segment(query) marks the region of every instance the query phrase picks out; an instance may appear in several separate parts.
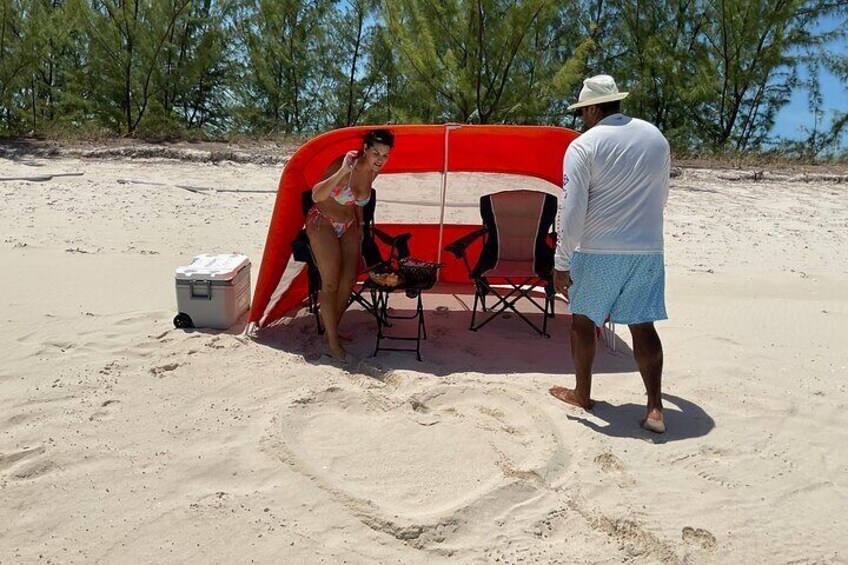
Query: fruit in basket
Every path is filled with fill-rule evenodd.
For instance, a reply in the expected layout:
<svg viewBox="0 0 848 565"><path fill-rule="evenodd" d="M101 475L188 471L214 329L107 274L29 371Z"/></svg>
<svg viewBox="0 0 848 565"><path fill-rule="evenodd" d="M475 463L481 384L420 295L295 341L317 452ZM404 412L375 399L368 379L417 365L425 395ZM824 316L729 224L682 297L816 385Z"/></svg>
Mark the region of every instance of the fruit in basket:
<svg viewBox="0 0 848 565"><path fill-rule="evenodd" d="M385 286L392 287L397 286L399 282L399 278L397 274L392 272L387 272L381 273L371 272L370 277L377 285L381 286Z"/></svg>

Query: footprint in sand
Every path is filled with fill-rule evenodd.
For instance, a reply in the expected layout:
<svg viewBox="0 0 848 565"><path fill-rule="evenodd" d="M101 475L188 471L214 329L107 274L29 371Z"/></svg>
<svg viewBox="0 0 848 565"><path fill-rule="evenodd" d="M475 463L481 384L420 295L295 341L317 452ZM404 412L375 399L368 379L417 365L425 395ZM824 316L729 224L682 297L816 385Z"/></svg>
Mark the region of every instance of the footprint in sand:
<svg viewBox="0 0 848 565"><path fill-rule="evenodd" d="M98 421L106 419L112 415L111 409L107 409L105 410L99 410L95 412L89 417L89 421ZM119 403L121 401L114 399L110 399L101 403L101 408L106 408L111 405Z"/></svg>
<svg viewBox="0 0 848 565"><path fill-rule="evenodd" d="M604 452L597 456L594 461L604 472L621 472L625 471L626 467L625 465L617 456L610 452Z"/></svg>
<svg viewBox="0 0 848 565"><path fill-rule="evenodd" d="M25 480L34 479L49 472L55 468L55 464L51 460L40 457L47 449L43 446L37 446L6 454L0 452L0 478L6 470L11 471L8 477L14 480Z"/></svg>
<svg viewBox="0 0 848 565"><path fill-rule="evenodd" d="M222 349L226 347L226 345L219 343L221 340L220 336L214 336L208 341L204 345L207 347L214 349Z"/></svg>
<svg viewBox="0 0 848 565"><path fill-rule="evenodd" d="M682 538L684 542L691 545L698 546L705 550L714 550L717 546L717 541L713 534L706 530L698 528L696 529L688 526L683 528L682 533Z"/></svg>
<svg viewBox="0 0 848 565"><path fill-rule="evenodd" d="M45 446L37 446L39 447L25 448L19 451L8 453L0 453L0 471L3 471L22 461L35 457L45 452Z"/></svg>
<svg viewBox="0 0 848 565"><path fill-rule="evenodd" d="M178 368L180 365L180 363L171 363L152 368L148 371L155 376L162 378L167 373L171 372Z"/></svg>
<svg viewBox="0 0 848 565"><path fill-rule="evenodd" d="M749 478L753 472L762 473L759 467L761 465L760 458L754 450L730 449L719 448L707 445L702 447L697 451L684 455L671 461L672 465L680 465L690 469L703 480L727 489L732 489L750 486ZM777 461L773 459L766 462L772 468L776 465Z"/></svg>

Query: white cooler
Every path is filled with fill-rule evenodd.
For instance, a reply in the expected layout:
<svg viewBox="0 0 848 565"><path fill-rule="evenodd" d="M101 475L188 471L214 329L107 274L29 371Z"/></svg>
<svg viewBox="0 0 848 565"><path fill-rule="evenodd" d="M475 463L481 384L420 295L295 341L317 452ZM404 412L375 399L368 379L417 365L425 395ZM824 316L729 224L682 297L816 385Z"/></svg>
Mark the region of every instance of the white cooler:
<svg viewBox="0 0 848 565"><path fill-rule="evenodd" d="M250 262L247 256L242 254L210 255L206 254L194 257L191 264L176 268L176 290L178 314L174 319L174 327L183 328L190 327L224 329L231 327L250 306Z"/></svg>

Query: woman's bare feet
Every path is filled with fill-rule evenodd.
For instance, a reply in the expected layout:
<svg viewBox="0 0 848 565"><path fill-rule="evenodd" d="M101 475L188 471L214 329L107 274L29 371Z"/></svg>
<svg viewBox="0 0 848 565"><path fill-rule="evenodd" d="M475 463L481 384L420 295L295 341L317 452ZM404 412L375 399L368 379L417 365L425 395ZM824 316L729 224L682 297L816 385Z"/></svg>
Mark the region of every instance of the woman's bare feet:
<svg viewBox="0 0 848 565"><path fill-rule="evenodd" d="M560 401L579 407L590 410L594 407L595 401L590 399L581 399L574 390L563 387L556 386L549 389L549 393Z"/></svg>
<svg viewBox="0 0 848 565"><path fill-rule="evenodd" d="M345 349L338 343L334 345L328 343L328 347L331 355L335 358L343 362L346 358L347 353Z"/></svg>
<svg viewBox="0 0 848 565"><path fill-rule="evenodd" d="M346 334L339 332L337 335L339 341L343 341L348 342L352 341L353 338ZM324 333L322 337L323 341L328 344L328 337L326 333Z"/></svg>

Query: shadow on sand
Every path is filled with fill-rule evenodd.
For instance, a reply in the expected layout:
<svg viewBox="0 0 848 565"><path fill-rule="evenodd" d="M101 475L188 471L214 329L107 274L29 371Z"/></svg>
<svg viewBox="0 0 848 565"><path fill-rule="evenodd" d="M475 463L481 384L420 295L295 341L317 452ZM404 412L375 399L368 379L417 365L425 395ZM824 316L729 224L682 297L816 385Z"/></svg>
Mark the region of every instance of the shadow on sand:
<svg viewBox="0 0 848 565"><path fill-rule="evenodd" d="M664 443L706 436L715 426L714 420L699 406L682 398L668 394L663 394L663 415L667 431L663 434L656 434L642 428L641 423L645 416L645 406L629 403L616 406L604 401L596 401L590 417L567 416L568 420L576 421L597 432L611 437L647 440L656 443Z"/></svg>
<svg viewBox="0 0 848 565"><path fill-rule="evenodd" d="M443 304L424 313L428 339L421 341L422 361L417 361L414 352L380 352L375 356L376 322L370 314L360 309L353 309L346 314L341 330L353 339L345 344L350 358L342 363L328 355L322 338L317 332L314 318L302 311L287 323L268 327L253 339L257 343L276 349L303 356L306 361L315 365L329 365L381 379L394 370L406 370L442 377L465 372L491 375L538 374L569 376L575 374L569 346L571 317L561 304L556 305L560 312L548 322L549 339L540 336L515 315L497 319L477 332L469 331L470 314L466 301L468 296L444 294ZM715 422L700 406L679 397L664 393L664 415L667 431L663 434L652 433L640 427L645 415L645 405L629 403L616 406L606 401L597 401L591 413L585 417L570 415L566 417L606 436L664 443L706 436L715 426ZM627 329L618 327L614 352L599 339L593 370L594 375L638 372L630 345L621 337L629 334ZM411 321L398 321L389 331L395 334L414 335L416 325ZM243 332L245 319L228 331L186 330L212 334L238 334ZM411 306L413 301L394 300L393 305ZM413 311L395 308L394 313L408 316ZM529 314L534 322L541 323L541 314Z"/></svg>
<svg viewBox="0 0 848 565"><path fill-rule="evenodd" d="M557 304L558 314L548 322L549 339L542 337L515 315L498 318L476 332L468 330L471 315L467 303L470 297L452 294L432 300L433 308L424 312L427 337L421 344L422 361L417 361L414 352L380 352L374 356L376 341L376 323L371 315L361 309L352 309L345 315L341 330L353 339L345 345L353 363L371 365L375 371L407 370L441 376L462 372L489 374L537 373L556 375L573 374L574 368L571 358L569 340L571 317L561 304ZM255 341L273 348L302 355L311 363L345 366L325 354L326 348L316 331L314 318L302 312L287 323L263 329ZM622 332L619 328L615 353L599 340L594 373L625 373L637 370L630 347L621 337ZM393 335L415 336L414 321L398 321L387 331ZM410 315L415 302L404 297L392 297L395 314ZM536 323L541 323L541 313L527 315ZM395 342L400 347L416 347L414 342Z"/></svg>

